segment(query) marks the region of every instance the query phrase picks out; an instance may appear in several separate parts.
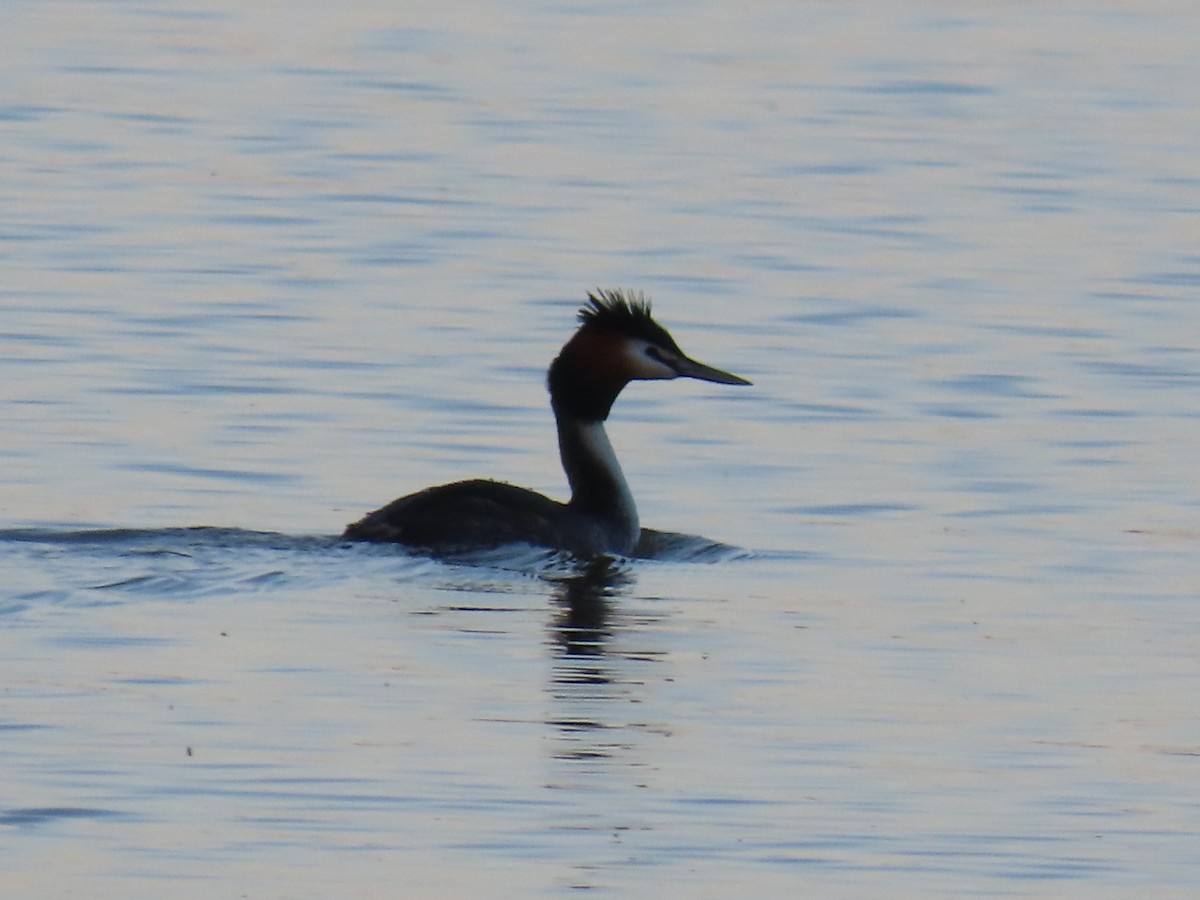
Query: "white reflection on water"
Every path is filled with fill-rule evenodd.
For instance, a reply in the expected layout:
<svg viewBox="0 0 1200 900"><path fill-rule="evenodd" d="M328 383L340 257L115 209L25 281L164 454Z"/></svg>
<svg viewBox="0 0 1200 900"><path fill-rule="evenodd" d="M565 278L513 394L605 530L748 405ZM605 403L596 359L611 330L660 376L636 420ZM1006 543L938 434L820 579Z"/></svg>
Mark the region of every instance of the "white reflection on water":
<svg viewBox="0 0 1200 900"><path fill-rule="evenodd" d="M216 2L201 6L35 3L6 19L0 193L5 209L1 291L0 628L6 887L30 896L459 894L531 896L580 886L623 894L915 896L1196 893L1197 640L1199 231L1196 11L1181 5L665 4L654 9L291 4L286 11ZM487 475L563 496L542 374L594 286L643 288L688 350L756 381L736 397L696 385L634 386L614 411L612 435L647 524L751 548L709 564L640 560L599 577L532 560L466 568L336 541L345 523L394 496L436 482Z"/></svg>

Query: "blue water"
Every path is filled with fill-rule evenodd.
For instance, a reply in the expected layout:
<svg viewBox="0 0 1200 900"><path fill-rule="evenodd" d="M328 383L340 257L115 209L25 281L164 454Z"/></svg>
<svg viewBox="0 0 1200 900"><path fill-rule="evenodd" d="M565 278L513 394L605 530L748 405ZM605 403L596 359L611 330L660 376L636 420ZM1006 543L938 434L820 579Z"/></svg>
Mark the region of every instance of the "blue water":
<svg viewBox="0 0 1200 900"><path fill-rule="evenodd" d="M1200 885L1200 720L1195 716L1199 652L1200 251L1198 14L1185 5L669 4L649 8L479 4L417 11L376 3L184 6L36 3L11 12L1 41L0 442L0 884L11 895L112 897L557 896L581 889L606 896L1193 896ZM542 378L589 288L641 288L687 353L756 382L743 390L691 382L631 385L609 427L647 527L707 538L647 558L590 565L529 549L447 562L338 540L345 523L407 491L464 477L493 477L564 496Z"/></svg>

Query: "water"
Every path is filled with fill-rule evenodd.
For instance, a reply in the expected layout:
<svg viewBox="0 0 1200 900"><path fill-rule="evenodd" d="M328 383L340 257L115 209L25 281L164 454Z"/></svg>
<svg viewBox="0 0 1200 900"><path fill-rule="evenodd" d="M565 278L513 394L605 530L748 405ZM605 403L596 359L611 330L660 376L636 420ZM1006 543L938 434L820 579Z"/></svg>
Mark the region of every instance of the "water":
<svg viewBox="0 0 1200 900"><path fill-rule="evenodd" d="M610 896L1194 896L1200 879L1198 483L1200 218L1198 13L1186 4L661 4L655 7L460 4L418 12L390 4L184 5L33 3L10 10L2 40L0 309L0 622L0 882L13 896L172 897L559 896L580 888ZM450 565L335 540L345 523L407 490L466 476L493 476L563 496L542 378L589 287L644 288L686 352L756 381L750 390L692 383L633 385L617 403L611 431L647 525L703 535L749 551L583 567L532 552Z"/></svg>

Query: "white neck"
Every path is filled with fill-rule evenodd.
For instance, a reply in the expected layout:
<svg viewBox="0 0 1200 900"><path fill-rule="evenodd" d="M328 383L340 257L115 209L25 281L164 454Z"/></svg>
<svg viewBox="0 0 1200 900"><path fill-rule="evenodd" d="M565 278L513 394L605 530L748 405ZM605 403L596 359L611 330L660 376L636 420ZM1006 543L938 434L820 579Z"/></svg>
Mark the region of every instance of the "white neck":
<svg viewBox="0 0 1200 900"><path fill-rule="evenodd" d="M639 527L636 506L602 421L587 421L560 415L557 419L561 460L572 491L571 506L579 511L609 520L636 539Z"/></svg>

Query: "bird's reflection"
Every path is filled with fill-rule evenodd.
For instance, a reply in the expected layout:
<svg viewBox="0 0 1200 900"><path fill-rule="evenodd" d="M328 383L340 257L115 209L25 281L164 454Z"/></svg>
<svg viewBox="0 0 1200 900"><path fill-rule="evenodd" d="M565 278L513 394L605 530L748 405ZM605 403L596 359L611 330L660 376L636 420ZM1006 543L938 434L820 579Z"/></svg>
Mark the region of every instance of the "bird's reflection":
<svg viewBox="0 0 1200 900"><path fill-rule="evenodd" d="M633 583L632 575L614 560L606 556L587 561L579 570L561 579L556 586L555 600L557 611L553 627L554 639L566 659L586 658L603 659L607 642L612 636L610 621L610 599L623 587Z"/></svg>
<svg viewBox="0 0 1200 900"><path fill-rule="evenodd" d="M626 669L646 664L648 653L631 654L613 647L626 643L624 631L637 622L615 610L615 600L635 581L629 565L600 557L557 581L555 595L556 612L551 625L551 645L556 655L549 692L553 710L546 723L558 730L556 757L573 760L604 760L635 745L646 724L623 721L621 717L640 701L646 683Z"/></svg>

